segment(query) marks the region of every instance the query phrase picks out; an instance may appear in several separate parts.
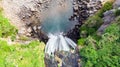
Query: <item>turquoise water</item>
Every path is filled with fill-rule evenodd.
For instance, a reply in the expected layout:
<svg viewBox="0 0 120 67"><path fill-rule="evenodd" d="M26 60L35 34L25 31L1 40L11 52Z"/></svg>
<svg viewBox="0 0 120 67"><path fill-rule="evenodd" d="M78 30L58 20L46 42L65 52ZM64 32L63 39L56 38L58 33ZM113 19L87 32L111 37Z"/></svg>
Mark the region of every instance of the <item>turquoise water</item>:
<svg viewBox="0 0 120 67"><path fill-rule="evenodd" d="M56 0L56 2L52 4L52 7L48 8L49 9L43 12L44 17L42 25L42 30L47 33L51 33L55 34L56 33L65 32L69 31L73 26L74 28L75 23L74 23L70 21L69 22L70 15L71 17L73 13L72 2L73 1L67 0L65 2L65 6L61 6L55 3L58 1Z"/></svg>

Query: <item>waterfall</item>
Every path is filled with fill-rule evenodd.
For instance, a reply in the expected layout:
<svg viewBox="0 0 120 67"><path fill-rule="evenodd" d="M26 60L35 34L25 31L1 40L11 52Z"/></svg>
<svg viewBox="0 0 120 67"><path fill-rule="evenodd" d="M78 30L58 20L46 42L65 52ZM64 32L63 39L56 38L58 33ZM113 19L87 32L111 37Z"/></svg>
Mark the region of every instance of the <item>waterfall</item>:
<svg viewBox="0 0 120 67"><path fill-rule="evenodd" d="M71 49L75 49L75 48L77 45L69 38L65 36L64 37L62 33L58 34L53 34L49 33L48 35L49 39L46 45L45 49L45 53L46 53L50 55L54 55L54 52L57 51L70 51Z"/></svg>
<svg viewBox="0 0 120 67"><path fill-rule="evenodd" d="M65 36L63 36L63 32L66 33L73 28L75 28L73 27L77 24L76 23L75 21L70 21L69 19L73 14L73 0L51 0L48 5L49 5L47 9L43 11L42 12L42 20L40 20L44 23L41 23L42 27L42 31L44 31L49 38L48 42L46 43L45 52L46 53L50 55L54 55L54 52L57 51L70 51L71 49L75 49L76 45L72 40Z"/></svg>

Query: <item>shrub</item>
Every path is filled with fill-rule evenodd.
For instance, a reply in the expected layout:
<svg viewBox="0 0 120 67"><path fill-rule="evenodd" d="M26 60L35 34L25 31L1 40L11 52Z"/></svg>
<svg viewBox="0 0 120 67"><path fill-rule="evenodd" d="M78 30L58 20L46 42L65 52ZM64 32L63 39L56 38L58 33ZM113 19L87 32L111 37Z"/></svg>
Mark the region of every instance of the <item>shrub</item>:
<svg viewBox="0 0 120 67"><path fill-rule="evenodd" d="M116 39L115 40L113 35L112 39L113 37L113 40L109 41L109 39L111 36L110 34L106 36L102 36L104 37L99 41L96 41L96 42L90 39L88 39L86 40L90 43L87 43L85 47L80 50L80 54L82 58L83 63L83 67L99 67L100 64L102 67L110 66L111 67L111 66L115 67L119 67L119 60L120 56L119 58L120 54L119 55L120 51L120 43L118 43L117 44Z"/></svg>
<svg viewBox="0 0 120 67"><path fill-rule="evenodd" d="M120 9L117 9L115 12L115 16L119 16L120 14Z"/></svg>
<svg viewBox="0 0 120 67"><path fill-rule="evenodd" d="M87 21L81 26L80 31L81 31L80 36L82 37L87 36L86 37L89 35L90 35L94 34L101 25L103 23L103 19L95 15L96 16L93 16L89 17ZM85 33L83 33L84 30ZM85 36L83 36L83 35L84 35Z"/></svg>
<svg viewBox="0 0 120 67"><path fill-rule="evenodd" d="M103 6L96 14L98 16L102 18L103 17L103 13L113 8L112 4L114 3L112 2L106 2Z"/></svg>
<svg viewBox="0 0 120 67"><path fill-rule="evenodd" d="M40 41L33 41L28 44L25 45L25 43L23 48L23 45L19 44L9 45L6 41L0 40L0 67L17 67L15 66L22 67L44 67L44 46L45 46L44 44L39 42Z"/></svg>
<svg viewBox="0 0 120 67"><path fill-rule="evenodd" d="M0 37L5 37L13 35L16 35L17 31L17 29L15 27L11 25L8 19L4 17L2 12L3 10L4 9L0 8Z"/></svg>
<svg viewBox="0 0 120 67"><path fill-rule="evenodd" d="M117 23L119 23L119 19L117 20L112 24L108 27L106 28L105 32L106 33L102 35L100 40L97 40L93 38L95 36L90 36L85 39L84 47L80 50L80 53L82 60L83 67L119 67L120 65L120 33L119 35L120 31L120 25Z"/></svg>
<svg viewBox="0 0 120 67"><path fill-rule="evenodd" d="M94 35L100 26L102 25L103 21L102 16L103 18L103 13L108 10L112 9L112 6L113 2L106 2L103 6L95 15L88 18L86 22L85 20L85 23L81 26L80 31L81 31L80 36L83 37L83 30L85 32L84 36L87 36L86 37L90 35ZM85 34L86 34L87 35L85 35Z"/></svg>
<svg viewBox="0 0 120 67"><path fill-rule="evenodd" d="M85 38L82 38L78 40L78 45L84 45L85 41Z"/></svg>
<svg viewBox="0 0 120 67"><path fill-rule="evenodd" d="M96 29L100 27L100 26L103 22L102 18L101 18L96 15L94 16L93 16L89 18L88 19L85 23L88 23L86 24L89 28L90 27L96 28Z"/></svg>

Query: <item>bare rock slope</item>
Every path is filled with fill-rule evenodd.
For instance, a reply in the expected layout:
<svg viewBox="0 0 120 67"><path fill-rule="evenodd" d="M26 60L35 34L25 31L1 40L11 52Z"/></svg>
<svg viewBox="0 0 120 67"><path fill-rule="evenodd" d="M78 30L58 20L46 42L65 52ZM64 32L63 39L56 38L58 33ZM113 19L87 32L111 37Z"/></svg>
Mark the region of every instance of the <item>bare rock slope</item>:
<svg viewBox="0 0 120 67"><path fill-rule="evenodd" d="M8 18L9 18L9 19L13 25L14 25L18 28L19 32L17 33L24 34L22 33L27 34L24 32L27 32L25 27L26 23L29 24L33 22L35 22L41 19L38 19L36 21L36 16L38 18L39 16L39 14L38 14L40 10L37 9L40 7L41 1L39 0L2 0L1 5L3 7L5 16Z"/></svg>

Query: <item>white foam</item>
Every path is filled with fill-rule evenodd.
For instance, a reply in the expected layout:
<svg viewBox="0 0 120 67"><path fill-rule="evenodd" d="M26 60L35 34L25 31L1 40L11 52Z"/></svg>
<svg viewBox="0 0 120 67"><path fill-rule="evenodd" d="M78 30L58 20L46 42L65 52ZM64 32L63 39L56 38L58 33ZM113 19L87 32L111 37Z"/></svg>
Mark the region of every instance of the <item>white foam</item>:
<svg viewBox="0 0 120 67"><path fill-rule="evenodd" d="M70 39L71 38L66 37L61 34L56 34L58 35L54 34L56 35L49 33L51 34L48 34L49 39L46 45L45 49L45 53L50 54L48 55L54 54L55 51L70 51L71 47L70 49L71 46L74 50L77 45Z"/></svg>

